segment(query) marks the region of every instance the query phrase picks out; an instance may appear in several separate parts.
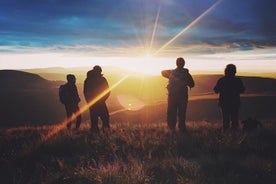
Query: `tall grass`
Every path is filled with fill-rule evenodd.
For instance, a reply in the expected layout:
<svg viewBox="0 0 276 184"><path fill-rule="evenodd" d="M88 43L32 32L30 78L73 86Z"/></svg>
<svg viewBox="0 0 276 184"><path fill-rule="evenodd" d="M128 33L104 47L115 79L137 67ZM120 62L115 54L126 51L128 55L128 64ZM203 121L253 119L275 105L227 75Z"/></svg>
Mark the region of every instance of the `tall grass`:
<svg viewBox="0 0 276 184"><path fill-rule="evenodd" d="M265 123L263 128L248 134L242 132L234 133L223 133L220 129L221 125L217 123L199 122L188 122L188 132L171 134L167 130L166 123L141 123L131 124L127 122L112 124L112 131L107 134L92 134L88 129L88 125L82 125L82 129L78 131L72 130L63 130L46 141L37 145L33 143L41 139L42 135L47 133L47 129L34 129L30 128L8 131L1 132L0 141L1 164L0 165L1 181L15 183L94 183L159 183L266 183L276 183L276 152L275 141L276 135L275 122L271 121Z"/></svg>

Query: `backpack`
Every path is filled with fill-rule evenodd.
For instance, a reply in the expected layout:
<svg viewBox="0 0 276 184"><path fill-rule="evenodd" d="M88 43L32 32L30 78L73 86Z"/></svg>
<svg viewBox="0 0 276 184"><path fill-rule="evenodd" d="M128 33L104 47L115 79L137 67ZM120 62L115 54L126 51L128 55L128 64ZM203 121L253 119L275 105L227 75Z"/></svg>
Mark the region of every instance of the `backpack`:
<svg viewBox="0 0 276 184"><path fill-rule="evenodd" d="M68 94L65 83L63 86L62 84L59 88L59 99L62 104L65 104L68 100Z"/></svg>
<svg viewBox="0 0 276 184"><path fill-rule="evenodd" d="M169 76L169 83L167 87L167 89L171 92L178 92L182 93L183 91L187 93L187 87L191 87L190 88L194 87L194 82L192 77L189 73L188 69L182 68L184 69L177 69L173 70Z"/></svg>

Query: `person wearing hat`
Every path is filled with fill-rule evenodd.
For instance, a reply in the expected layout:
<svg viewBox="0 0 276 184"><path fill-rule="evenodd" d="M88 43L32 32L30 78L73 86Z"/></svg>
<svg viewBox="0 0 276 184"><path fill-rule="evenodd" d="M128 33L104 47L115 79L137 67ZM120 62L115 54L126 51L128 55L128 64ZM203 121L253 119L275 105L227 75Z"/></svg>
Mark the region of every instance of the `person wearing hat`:
<svg viewBox="0 0 276 184"><path fill-rule="evenodd" d="M167 122L169 129L171 132L175 132L176 122L177 124L177 117L178 119L178 127L180 131L185 132L186 130L186 111L188 100L188 87L190 88L194 87L195 84L193 79L188 69L184 68L185 62L185 60L181 57L180 57L176 59L176 64L177 68L173 70L164 70L161 72L162 76L168 78L169 82L167 86L168 94L167 118Z"/></svg>
<svg viewBox="0 0 276 184"><path fill-rule="evenodd" d="M225 76L220 78L217 82L214 88L214 93L219 93L219 105L222 111L223 123L223 130L226 131L229 129L230 125L230 121L232 122L231 127L232 130L237 130L238 128L238 121L240 102L240 94L244 92L245 88L241 79L240 78L235 76L236 74L236 66L233 64L228 64L224 70Z"/></svg>
<svg viewBox="0 0 276 184"><path fill-rule="evenodd" d="M86 101L89 106L90 117L91 123L91 131L96 133L99 132L99 127L98 125L99 117L102 121L102 126L103 132L108 131L110 128L109 120L110 121L108 109L105 101L107 100L110 95L110 92L108 83L106 79L103 75L102 73L102 69L99 65L95 65L93 69L87 72L87 76L84 82L84 94Z"/></svg>

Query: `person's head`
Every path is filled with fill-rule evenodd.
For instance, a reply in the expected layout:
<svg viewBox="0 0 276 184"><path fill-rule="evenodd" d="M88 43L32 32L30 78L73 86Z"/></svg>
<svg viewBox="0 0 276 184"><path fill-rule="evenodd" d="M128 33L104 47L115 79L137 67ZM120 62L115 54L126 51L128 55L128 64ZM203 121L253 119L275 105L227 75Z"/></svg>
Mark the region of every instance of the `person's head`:
<svg viewBox="0 0 276 184"><path fill-rule="evenodd" d="M68 83L75 83L76 81L76 79L74 75L73 74L69 74L68 73L67 78Z"/></svg>
<svg viewBox="0 0 276 184"><path fill-rule="evenodd" d="M181 57L180 57L176 59L176 64L177 68L183 68L185 64L185 60Z"/></svg>
<svg viewBox="0 0 276 184"><path fill-rule="evenodd" d="M96 72L94 73L101 74L102 70L102 69L99 65L95 65L93 68L93 72L94 71Z"/></svg>
<svg viewBox="0 0 276 184"><path fill-rule="evenodd" d="M236 72L236 66L233 64L228 64L225 69L225 76L235 76Z"/></svg>

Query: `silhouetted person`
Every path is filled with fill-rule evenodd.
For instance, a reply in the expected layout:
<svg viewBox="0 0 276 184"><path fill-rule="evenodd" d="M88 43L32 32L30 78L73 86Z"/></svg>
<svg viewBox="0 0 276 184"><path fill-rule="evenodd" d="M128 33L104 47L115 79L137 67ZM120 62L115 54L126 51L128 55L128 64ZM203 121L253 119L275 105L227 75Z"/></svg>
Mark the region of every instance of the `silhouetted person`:
<svg viewBox="0 0 276 184"><path fill-rule="evenodd" d="M236 72L236 66L232 64L228 64L225 69L225 76L221 78L217 81L217 83L214 88L215 93L219 93L219 106L221 107L223 119L223 130L225 131L229 129L230 125L230 121L232 122L231 127L233 130L237 130L238 126L239 117L240 97L240 93L244 92L245 88L241 79L235 76Z"/></svg>
<svg viewBox="0 0 276 184"><path fill-rule="evenodd" d="M110 129L109 121L109 114L107 106L105 102L109 96L110 95L109 86L107 81L105 77L103 77L102 70L100 66L96 65L93 69L87 72L87 78L85 79L84 86L84 95L88 105L89 105L90 116L91 124L91 131L94 132L99 132L98 121L99 117L102 121L103 125L102 127L104 132Z"/></svg>
<svg viewBox="0 0 276 184"><path fill-rule="evenodd" d="M61 103L63 103L65 106L67 117L68 118L70 118L74 113L77 117L76 118L76 128L77 130L80 126L81 122L81 115L79 111L79 107L78 104L80 101L80 99L77 88L75 84L76 80L75 76L72 74L68 74L67 77L67 83L63 85L60 86L59 91L59 95ZM67 124L67 128L70 129L71 127L72 121L69 121Z"/></svg>
<svg viewBox="0 0 276 184"><path fill-rule="evenodd" d="M167 116L167 120L168 126L171 131L175 131L175 129L177 121L177 116L178 118L178 126L181 131L185 131L186 130L186 126L185 122L186 120L186 111L188 100L188 87L192 88L195 85L192 77L190 74L188 69L184 68L185 63L184 59L180 57L176 59L176 64L177 68L173 70L164 70L161 72L162 76L163 76L169 79L169 82L167 86L168 92L168 97Z"/></svg>

